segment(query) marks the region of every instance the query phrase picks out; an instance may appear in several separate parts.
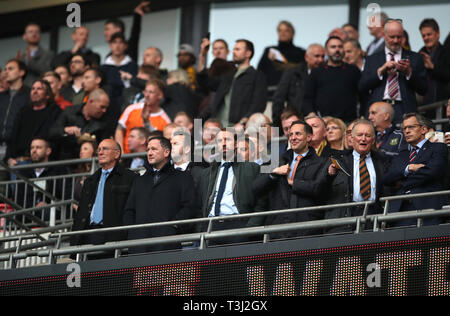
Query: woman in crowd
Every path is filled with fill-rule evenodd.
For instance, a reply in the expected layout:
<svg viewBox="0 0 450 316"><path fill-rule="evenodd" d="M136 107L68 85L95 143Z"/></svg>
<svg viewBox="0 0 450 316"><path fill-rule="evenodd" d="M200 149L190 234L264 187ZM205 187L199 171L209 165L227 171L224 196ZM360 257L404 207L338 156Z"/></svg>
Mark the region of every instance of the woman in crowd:
<svg viewBox="0 0 450 316"><path fill-rule="evenodd" d="M337 154L341 153L345 148L344 146L345 142L346 129L346 125L341 119L337 118L330 118L327 123L326 128L326 134L327 142L332 150Z"/></svg>
<svg viewBox="0 0 450 316"><path fill-rule="evenodd" d="M93 139L82 139L81 142L79 157L81 159L86 159L91 158L96 156L97 150L97 142ZM81 197L81 193L84 181L87 176L80 176L75 178L74 191L74 200L79 201ZM91 172L92 162L85 162L87 163L82 163L77 166L76 173L87 173ZM73 205L74 210L76 211L79 205Z"/></svg>

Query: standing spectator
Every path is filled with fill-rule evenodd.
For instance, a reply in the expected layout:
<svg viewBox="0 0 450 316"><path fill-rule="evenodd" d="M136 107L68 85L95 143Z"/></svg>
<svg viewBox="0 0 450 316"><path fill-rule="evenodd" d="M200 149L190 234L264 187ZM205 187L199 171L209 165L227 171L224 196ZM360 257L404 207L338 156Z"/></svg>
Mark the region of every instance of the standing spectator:
<svg viewBox="0 0 450 316"><path fill-rule="evenodd" d="M116 141L124 148L124 153L129 153L128 144L127 140L130 132L133 127L144 127L150 131L157 130L162 131L167 124L172 122L165 112L160 106L160 103L164 96L165 87L163 81L156 79L154 79L147 82L144 92L145 100L146 101L128 106L122 114L120 118L116 129L115 136Z"/></svg>
<svg viewBox="0 0 450 316"><path fill-rule="evenodd" d="M84 99L85 95L82 84L83 80L83 75L86 70L90 68L90 64L84 55L80 53L75 53L70 62L70 76L72 80L68 85L63 86L60 92L66 100L70 101L73 105L77 105L82 104Z"/></svg>
<svg viewBox="0 0 450 316"><path fill-rule="evenodd" d="M331 118L326 125L326 136L327 142L331 149L331 156L335 157L343 153L345 146L345 134L347 126L343 121L337 118Z"/></svg>
<svg viewBox="0 0 450 316"><path fill-rule="evenodd" d="M97 156L97 144L94 138L85 138L80 140L81 145L80 146L79 159L87 159L92 158ZM85 180L88 176L77 176L74 181L74 194L73 198L79 203L81 199L81 194L83 185ZM92 168L92 162L87 162L85 163L81 163L77 165L76 169L76 173L87 173L91 172ZM73 204L72 206L75 211L79 210L78 209L78 204Z"/></svg>
<svg viewBox="0 0 450 316"><path fill-rule="evenodd" d="M177 56L178 60L178 67L186 71L189 77L190 86L193 91L197 90L197 86L196 71L194 66L196 61L195 53L193 47L189 44L182 44L179 49Z"/></svg>
<svg viewBox="0 0 450 316"><path fill-rule="evenodd" d="M72 76L71 78L69 66L64 65L60 65L54 68L54 72L58 74L60 77L62 88L61 86L60 92L64 89L69 86L71 81L72 81ZM70 65L70 60L68 64Z"/></svg>
<svg viewBox="0 0 450 316"><path fill-rule="evenodd" d="M259 61L257 69L265 74L268 86L277 86L285 69L296 66L304 61L305 50L303 48L295 46L293 43L293 39L295 34L295 30L292 24L288 21L282 21L277 25L278 41L278 45L265 48L263 55Z"/></svg>
<svg viewBox="0 0 450 316"><path fill-rule="evenodd" d="M234 125L238 123L243 126L246 122L251 114L258 112L263 113L266 107L267 95L267 86L264 74L250 66L250 61L254 53L254 47L252 42L244 39L238 39L233 50L233 60L238 66L237 70L232 74L217 78L209 76L205 70L198 74L198 81L205 80L210 82L212 88L216 93L213 101L206 110L203 116L217 118L221 120L223 126Z"/></svg>
<svg viewBox="0 0 450 316"><path fill-rule="evenodd" d="M86 46L89 38L89 32L88 28L84 26L81 26L74 29L71 36L72 40L74 44L71 50L62 51L53 58L52 63L52 69L60 65L69 65L70 60L73 56L73 54L80 53L84 54L89 61L92 66L100 66L100 55L94 52Z"/></svg>
<svg viewBox="0 0 450 316"><path fill-rule="evenodd" d="M191 117L196 116L197 112L197 99L192 90L190 80L188 75L186 71L182 69L178 69L169 72L166 81L167 84L165 92L165 97L162 106L173 122L175 118L175 115L179 112L183 112L187 113Z"/></svg>
<svg viewBox="0 0 450 316"><path fill-rule="evenodd" d="M10 166L15 166L20 161L24 161L29 160L30 147L31 141L34 137L40 137L44 139L48 139L50 126L51 128L62 110L55 104L52 90L48 82L39 78L33 83L29 98L30 102L29 106L24 106L17 115L14 125L11 137L11 142L8 147L6 157Z"/></svg>
<svg viewBox="0 0 450 316"><path fill-rule="evenodd" d="M367 57L365 65L359 85L359 88L362 93L368 93L370 90L368 105L378 101L383 101L393 104L395 111L395 116L393 122L396 124L400 122L403 114L417 111L416 93L423 95L426 91L426 73L422 57L417 53L410 51L405 51L401 46L401 40L403 36L403 29L402 22L398 20L391 20L386 22L384 34L385 38L385 45L384 50Z"/></svg>
<svg viewBox="0 0 450 316"><path fill-rule="evenodd" d="M446 144L429 142L425 137L427 130L424 118L420 114L410 113L403 117L402 128L409 148L400 152L398 156L394 157L384 179L385 184L398 188L396 195L423 193L443 190L444 173L448 163L448 150ZM391 201L389 211L391 213L403 211L431 209L439 210L447 203L447 196L433 196L431 197L415 198ZM409 220L405 219L395 223L394 226L416 225L416 220ZM432 218L428 219L424 219L424 225L435 225L441 222L439 218Z"/></svg>
<svg viewBox="0 0 450 316"><path fill-rule="evenodd" d="M313 133L311 140L308 145L315 149L316 153L319 157L329 157L331 154L331 149L329 144L327 143L326 138L327 131L326 130L326 125L325 121L321 118L315 115L310 115L305 118L305 122L312 127Z"/></svg>
<svg viewBox="0 0 450 316"><path fill-rule="evenodd" d="M348 40L344 42L344 62L355 65L356 66L362 71L364 64L364 54L358 41L354 40Z"/></svg>
<svg viewBox="0 0 450 316"><path fill-rule="evenodd" d="M30 87L32 83L45 72L51 70L51 62L54 56L54 53L45 49L40 46L41 32L40 26L37 24L32 22L27 24L23 35L23 39L26 43L26 48L24 52L20 51L17 52L16 58L22 60L26 63L28 69L26 78L24 80L24 84Z"/></svg>
<svg viewBox="0 0 450 316"><path fill-rule="evenodd" d="M62 86L61 82L60 77L56 72L51 71L45 73L42 78L49 83L52 90L52 92L54 96L54 102L59 106L61 110L65 110L66 108L67 107L72 106L72 103L64 98L60 93Z"/></svg>
<svg viewBox="0 0 450 316"><path fill-rule="evenodd" d="M359 41L359 34L358 29L354 24L350 23L347 23L343 25L342 28L346 33L348 37L348 40L354 40Z"/></svg>
<svg viewBox="0 0 450 316"><path fill-rule="evenodd" d="M10 89L0 93L0 159L4 159L8 145L10 144L14 125L17 116L21 109L29 103L30 89L23 84L23 79L26 75L27 71L27 67L23 61L16 59L12 59L7 62L5 69L5 79Z"/></svg>
<svg viewBox="0 0 450 316"><path fill-rule="evenodd" d="M283 131L283 135L287 138L285 139L287 140L279 141L279 148L278 155L281 156L288 150L290 149L289 134L290 128L293 122L300 120L300 117L297 112L290 110L286 110L280 115L281 121L281 126Z"/></svg>
<svg viewBox="0 0 450 316"><path fill-rule="evenodd" d="M321 116L330 116L339 118L348 123L357 117L358 83L361 75L359 70L356 66L347 64L343 61L344 56L343 41L337 37L330 37L325 44L328 58L327 64L313 69L306 82L303 107L305 108L304 113L309 113L313 112Z"/></svg>
<svg viewBox="0 0 450 316"><path fill-rule="evenodd" d="M132 186L128 200L125 206L124 225L130 225L161 222L194 218L195 214L195 198L194 183L192 177L189 173L183 172L175 169L170 162L171 154L171 144L165 137L151 137L148 143L147 152L147 158L151 167L143 176L136 178ZM161 226L156 227L130 230L128 233L128 240L137 239L168 236L177 234L178 230L174 225ZM136 253L180 248L180 243L171 243L173 244L155 245L138 247L130 249L130 253Z"/></svg>
<svg viewBox="0 0 450 316"><path fill-rule="evenodd" d="M124 168L119 162L121 154L120 146L113 139L106 139L99 144L98 151L98 159L100 167L95 173L84 181L81 198L72 229L74 231L121 226L123 225L124 206L127 200L130 188L136 176L135 173ZM70 242L71 245L90 244L103 244L107 242L127 239L125 231L117 231L98 234L78 235L73 236Z"/></svg>

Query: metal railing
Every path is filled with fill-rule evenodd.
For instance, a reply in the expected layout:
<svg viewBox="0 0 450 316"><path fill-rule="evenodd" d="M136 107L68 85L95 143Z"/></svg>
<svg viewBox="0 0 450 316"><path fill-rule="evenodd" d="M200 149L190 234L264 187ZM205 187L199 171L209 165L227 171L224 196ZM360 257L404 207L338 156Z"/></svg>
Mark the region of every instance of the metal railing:
<svg viewBox="0 0 450 316"><path fill-rule="evenodd" d="M380 198L380 202L384 202L384 212L380 214L374 214L368 215L367 211L369 206L373 205L375 201L356 202L300 208L226 216L213 217L134 225L68 232L62 231L68 227L48 227L48 240L37 243L36 248L43 245L55 247L51 248L31 250L33 245L18 246L0 254L0 262L7 262L9 268L15 268L18 260L23 260L33 257L45 258L47 263L55 263L58 256L77 255L77 261L85 260L87 254L108 251L114 251L115 257L119 257L123 251L133 247L168 244L173 243L199 243L198 249L202 250L208 247L207 241L234 236L262 236L261 242L265 243L270 242L269 234L310 229L323 229L350 225L355 228L351 233L361 233L367 230L364 225L373 223L372 231L377 232L384 230L383 223L413 218L417 220L417 227L421 227L423 218L450 216L450 206L437 210L428 209L424 210L408 211L388 214L389 201L443 195L449 195L450 191L435 192L386 197ZM291 223L233 229L228 230L212 231L212 222L226 220L236 220L246 218L263 217L298 212L323 211L336 208L358 207L364 207L363 215L359 216ZM198 224L208 222L206 231L196 233L111 242L100 245L85 245L61 247L62 243L72 236L119 231L125 231L145 228L180 225ZM20 236L20 242L30 237L30 232ZM15 215L11 213L3 216L7 217Z"/></svg>

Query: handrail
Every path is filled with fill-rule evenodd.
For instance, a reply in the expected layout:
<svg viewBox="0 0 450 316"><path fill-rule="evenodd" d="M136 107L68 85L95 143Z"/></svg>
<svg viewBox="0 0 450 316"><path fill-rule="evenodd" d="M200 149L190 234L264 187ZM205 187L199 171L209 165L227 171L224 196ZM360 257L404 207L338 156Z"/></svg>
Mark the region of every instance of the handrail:
<svg viewBox="0 0 450 316"><path fill-rule="evenodd" d="M417 108L418 112L425 112L429 110L437 109L447 104L448 100L446 99L447 100L437 101L436 102L429 104L420 106Z"/></svg>

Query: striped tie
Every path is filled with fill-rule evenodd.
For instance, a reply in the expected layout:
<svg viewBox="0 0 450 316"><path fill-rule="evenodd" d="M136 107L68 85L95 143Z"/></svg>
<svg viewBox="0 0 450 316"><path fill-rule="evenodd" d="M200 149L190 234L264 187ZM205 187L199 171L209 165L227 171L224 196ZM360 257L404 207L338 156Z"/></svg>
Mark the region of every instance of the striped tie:
<svg viewBox="0 0 450 316"><path fill-rule="evenodd" d="M412 147L409 158L409 163L412 163L414 160L417 154L417 148L416 146L412 146Z"/></svg>
<svg viewBox="0 0 450 316"><path fill-rule="evenodd" d="M393 100L397 99L399 95L399 85L398 78L399 74L398 71L395 71L395 72L389 75L387 80L388 82L388 93L389 97ZM394 53L390 52L389 54L391 57L391 61L395 61L394 57Z"/></svg>
<svg viewBox="0 0 450 316"><path fill-rule="evenodd" d="M366 165L365 156L361 156L360 159L359 167L360 183L360 193L361 195L364 200L368 200L370 198L371 194L371 185L369 173Z"/></svg>

